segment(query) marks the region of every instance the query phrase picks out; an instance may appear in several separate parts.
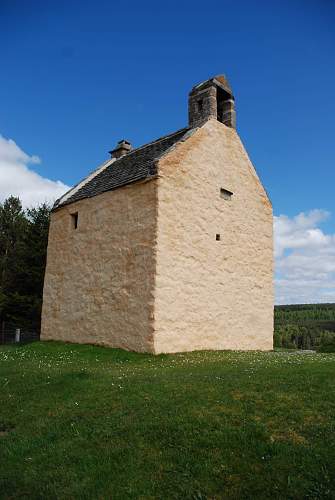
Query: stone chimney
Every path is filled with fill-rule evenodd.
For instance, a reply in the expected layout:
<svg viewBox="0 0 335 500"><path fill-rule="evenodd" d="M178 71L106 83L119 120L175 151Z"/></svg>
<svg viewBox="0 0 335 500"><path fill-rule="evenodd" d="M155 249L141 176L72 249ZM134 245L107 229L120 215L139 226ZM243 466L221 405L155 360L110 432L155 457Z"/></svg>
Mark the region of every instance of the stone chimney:
<svg viewBox="0 0 335 500"><path fill-rule="evenodd" d="M234 97L228 81L224 75L219 75L193 87L189 95L189 126L193 128L201 126L209 119L215 119L229 127L236 128L236 115L235 110Z"/></svg>
<svg viewBox="0 0 335 500"><path fill-rule="evenodd" d="M112 158L119 158L128 153L132 150L132 148L131 143L126 140L123 140L119 141L114 149L108 152L110 153Z"/></svg>

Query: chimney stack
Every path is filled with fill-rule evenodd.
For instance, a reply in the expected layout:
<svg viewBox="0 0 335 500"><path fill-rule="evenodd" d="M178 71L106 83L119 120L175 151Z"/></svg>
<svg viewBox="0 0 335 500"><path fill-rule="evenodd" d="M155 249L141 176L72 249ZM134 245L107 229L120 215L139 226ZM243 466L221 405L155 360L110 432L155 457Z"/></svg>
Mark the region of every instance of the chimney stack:
<svg viewBox="0 0 335 500"><path fill-rule="evenodd" d="M126 140L122 140L117 143L117 146L112 150L108 152L110 153L112 158L116 158L117 159L128 153L132 150L132 146L130 142Z"/></svg>
<svg viewBox="0 0 335 500"><path fill-rule="evenodd" d="M189 126L193 128L201 126L210 119L215 119L227 126L232 128L236 128L236 118L234 97L228 81L224 75L219 75L193 87L189 95Z"/></svg>

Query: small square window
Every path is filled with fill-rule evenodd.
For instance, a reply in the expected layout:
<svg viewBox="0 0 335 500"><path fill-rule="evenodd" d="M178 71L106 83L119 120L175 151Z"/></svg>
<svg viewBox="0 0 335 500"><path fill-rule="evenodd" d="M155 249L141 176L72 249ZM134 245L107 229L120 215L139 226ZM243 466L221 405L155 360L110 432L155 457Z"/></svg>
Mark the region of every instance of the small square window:
<svg viewBox="0 0 335 500"><path fill-rule="evenodd" d="M72 226L73 229L77 229L78 225L78 212L71 214L71 218Z"/></svg>
<svg viewBox="0 0 335 500"><path fill-rule="evenodd" d="M201 112L203 109L203 100L198 100L197 102L198 108L198 112Z"/></svg>
<svg viewBox="0 0 335 500"><path fill-rule="evenodd" d="M216 236L216 241L220 241L221 239L221 235L217 233Z"/></svg>
<svg viewBox="0 0 335 500"><path fill-rule="evenodd" d="M223 188L220 188L220 194L221 198L222 198L226 200L231 200L233 194L234 193L230 191Z"/></svg>

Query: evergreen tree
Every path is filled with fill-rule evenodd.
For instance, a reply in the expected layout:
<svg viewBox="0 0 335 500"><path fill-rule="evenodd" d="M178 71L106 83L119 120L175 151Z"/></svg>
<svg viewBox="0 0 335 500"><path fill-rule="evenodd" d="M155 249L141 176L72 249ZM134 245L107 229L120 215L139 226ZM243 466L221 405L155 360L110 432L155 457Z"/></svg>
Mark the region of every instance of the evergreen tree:
<svg viewBox="0 0 335 500"><path fill-rule="evenodd" d="M44 203L38 207L27 210L28 225L26 235L26 247L30 250L25 252L26 291L25 291L32 299L30 302L30 310L29 314L32 327L36 329L40 329L40 322L42 302L44 278L46 260L48 237L50 211L50 207Z"/></svg>
<svg viewBox="0 0 335 500"><path fill-rule="evenodd" d="M10 315L10 311L12 304L12 297L20 287L20 273L22 269L22 259L24 252L24 240L27 227L27 221L20 200L14 197L10 197L2 204L0 204L0 320L8 320Z"/></svg>
<svg viewBox="0 0 335 500"><path fill-rule="evenodd" d="M44 204L38 207L24 211L19 198L9 197L0 207L0 322L9 322L21 327L39 329L40 325L40 319L47 244L50 209L48 205Z"/></svg>

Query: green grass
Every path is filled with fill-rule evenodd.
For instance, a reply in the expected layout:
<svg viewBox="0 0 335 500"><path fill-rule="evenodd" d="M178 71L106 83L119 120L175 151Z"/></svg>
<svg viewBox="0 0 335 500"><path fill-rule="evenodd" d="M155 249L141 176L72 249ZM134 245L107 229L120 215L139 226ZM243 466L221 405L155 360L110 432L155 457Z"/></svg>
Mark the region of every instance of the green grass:
<svg viewBox="0 0 335 500"><path fill-rule="evenodd" d="M259 353L219 352L202 352L155 357L96 347L56 343L37 343L19 347L2 347L0 351L0 497L6 499L130 499L257 499L268 498L299 499L335 498L335 354L298 354L290 352Z"/></svg>

